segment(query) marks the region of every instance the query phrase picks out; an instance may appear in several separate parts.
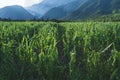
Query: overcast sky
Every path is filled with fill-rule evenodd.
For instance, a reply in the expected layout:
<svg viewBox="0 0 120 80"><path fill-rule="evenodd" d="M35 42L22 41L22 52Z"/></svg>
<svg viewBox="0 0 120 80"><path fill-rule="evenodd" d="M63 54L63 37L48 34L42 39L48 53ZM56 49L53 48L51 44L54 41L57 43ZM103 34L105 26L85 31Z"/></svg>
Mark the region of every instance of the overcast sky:
<svg viewBox="0 0 120 80"><path fill-rule="evenodd" d="M41 2L43 0L0 0L0 8L7 6L14 5L19 5L24 6L22 7L28 6Z"/></svg>

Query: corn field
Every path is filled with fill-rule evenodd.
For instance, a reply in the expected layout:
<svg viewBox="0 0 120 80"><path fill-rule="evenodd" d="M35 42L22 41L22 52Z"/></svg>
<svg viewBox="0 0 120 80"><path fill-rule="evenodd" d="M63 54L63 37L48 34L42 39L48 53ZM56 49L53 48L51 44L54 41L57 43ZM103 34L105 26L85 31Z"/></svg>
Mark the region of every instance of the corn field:
<svg viewBox="0 0 120 80"><path fill-rule="evenodd" d="M48 22L0 22L0 80L120 80L120 23L118 22L66 22L62 23Z"/></svg>

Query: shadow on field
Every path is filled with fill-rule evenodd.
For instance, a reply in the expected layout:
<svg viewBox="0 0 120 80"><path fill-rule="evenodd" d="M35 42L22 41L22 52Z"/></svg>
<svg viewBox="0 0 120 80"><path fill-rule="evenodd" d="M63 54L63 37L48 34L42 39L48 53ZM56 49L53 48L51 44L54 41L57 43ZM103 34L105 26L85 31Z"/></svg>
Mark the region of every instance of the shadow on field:
<svg viewBox="0 0 120 80"><path fill-rule="evenodd" d="M70 54L66 53L65 54L64 48L65 44L64 46L63 39L65 38L65 34L66 30L65 28L59 25L57 25L57 32L58 32L57 36L57 40L58 42L56 46L58 50L58 57L61 64L65 67L64 71L62 75L64 75L63 78L63 79L67 80L69 76L69 66L70 58Z"/></svg>

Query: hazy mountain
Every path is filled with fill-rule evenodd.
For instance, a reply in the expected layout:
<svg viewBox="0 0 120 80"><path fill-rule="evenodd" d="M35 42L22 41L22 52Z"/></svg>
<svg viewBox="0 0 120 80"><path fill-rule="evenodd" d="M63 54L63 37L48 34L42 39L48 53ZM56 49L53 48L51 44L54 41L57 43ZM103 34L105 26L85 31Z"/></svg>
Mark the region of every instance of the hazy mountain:
<svg viewBox="0 0 120 80"><path fill-rule="evenodd" d="M36 16L40 17L44 15L46 12L55 7L63 5L73 1L75 0L51 0L53 1L49 0L44 0L38 4L36 4L26 8L29 12Z"/></svg>
<svg viewBox="0 0 120 80"><path fill-rule="evenodd" d="M102 15L106 15L114 13L119 13L120 11L120 0L89 0L81 6L75 11L65 18L68 19L74 20L79 19L87 19L93 17L101 16Z"/></svg>
<svg viewBox="0 0 120 80"><path fill-rule="evenodd" d="M86 19L93 18L97 18L103 16L103 18L107 16L105 15L109 15L111 16L113 14L117 14L113 16L113 17L117 15L117 17L120 13L120 0L51 0L53 1L49 0L43 0L41 3L33 5L25 9L23 7L15 5L13 6L8 6L0 9L0 18L9 18L15 20L26 20L35 18L39 18L44 17L42 18L57 19L74 20Z"/></svg>
<svg viewBox="0 0 120 80"><path fill-rule="evenodd" d="M88 0L75 0L71 2L64 5L53 8L48 11L43 17L44 18L54 19L58 19L62 18L66 16L70 13L74 11L79 7L77 6L80 6L86 2Z"/></svg>
<svg viewBox="0 0 120 80"><path fill-rule="evenodd" d="M15 5L13 6L8 6L0 9L0 18L3 18L15 20L27 20L35 18L32 16L34 15L32 15L26 10L22 7L20 6Z"/></svg>

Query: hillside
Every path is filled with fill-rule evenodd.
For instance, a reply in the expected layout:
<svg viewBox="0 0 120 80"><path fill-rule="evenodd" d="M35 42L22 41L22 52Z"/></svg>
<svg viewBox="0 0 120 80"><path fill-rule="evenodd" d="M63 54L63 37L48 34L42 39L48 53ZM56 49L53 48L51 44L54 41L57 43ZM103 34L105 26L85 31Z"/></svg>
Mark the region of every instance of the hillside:
<svg viewBox="0 0 120 80"><path fill-rule="evenodd" d="M114 13L120 13L120 7L119 3L120 5L120 0L88 0L86 3L81 6L75 11L66 17L66 19L77 20L82 19L86 19L94 17L103 16L101 15L106 15Z"/></svg>
<svg viewBox="0 0 120 80"><path fill-rule="evenodd" d="M35 4L31 6L26 8L30 13L34 15L39 17L39 18L43 16L46 12L53 8L66 4L75 0L65 0L67 1L63 0L51 0L53 1L49 0L43 0L41 3Z"/></svg>
<svg viewBox="0 0 120 80"><path fill-rule="evenodd" d="M26 10L22 7L20 6L15 5L13 6L8 6L0 9L0 18L3 18L15 20L27 20L35 18L32 16L34 15L32 15Z"/></svg>
<svg viewBox="0 0 120 80"><path fill-rule="evenodd" d="M43 18L56 19L60 19L66 16L77 9L78 7L79 6L80 6L86 2L88 0L76 0L74 1L73 1L64 5L56 7L51 9L47 12L45 13L47 14L44 14Z"/></svg>
<svg viewBox="0 0 120 80"><path fill-rule="evenodd" d="M103 20L111 20L118 21L120 20L119 16L120 12L120 0L64 0L66 1L62 0L58 1L59 0L43 0L43 1L37 4L35 4L31 6L26 8L26 7L24 8L20 6L15 5L13 6L7 6L1 9L0 10L0 18L3 18L15 20L23 20L36 19L51 19L64 20L65 22L65 20L69 21L68 20L72 21L72 20L76 21L85 20Z"/></svg>

